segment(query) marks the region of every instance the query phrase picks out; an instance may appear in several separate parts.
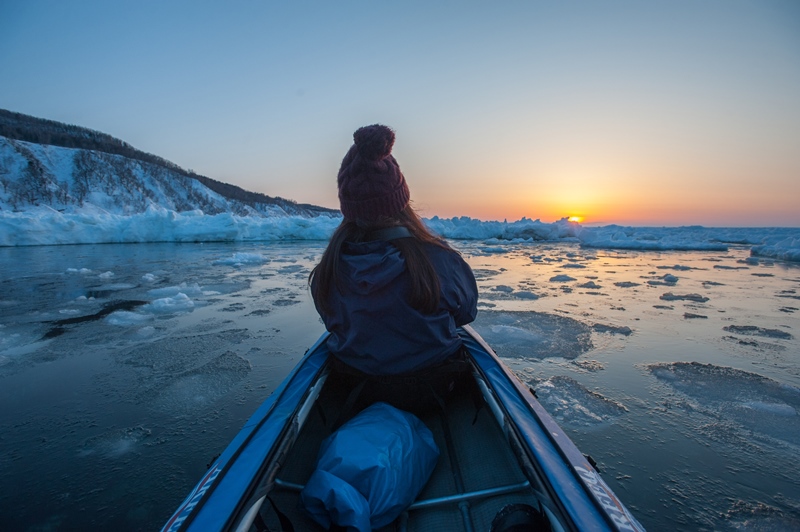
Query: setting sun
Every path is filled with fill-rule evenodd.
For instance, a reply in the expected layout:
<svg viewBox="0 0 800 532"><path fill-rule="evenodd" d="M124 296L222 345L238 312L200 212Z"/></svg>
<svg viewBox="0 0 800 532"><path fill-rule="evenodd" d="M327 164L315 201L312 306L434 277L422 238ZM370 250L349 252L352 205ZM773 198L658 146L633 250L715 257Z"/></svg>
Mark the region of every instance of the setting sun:
<svg viewBox="0 0 800 532"><path fill-rule="evenodd" d="M585 219L581 216L569 216L568 221L571 222L579 223L583 221Z"/></svg>

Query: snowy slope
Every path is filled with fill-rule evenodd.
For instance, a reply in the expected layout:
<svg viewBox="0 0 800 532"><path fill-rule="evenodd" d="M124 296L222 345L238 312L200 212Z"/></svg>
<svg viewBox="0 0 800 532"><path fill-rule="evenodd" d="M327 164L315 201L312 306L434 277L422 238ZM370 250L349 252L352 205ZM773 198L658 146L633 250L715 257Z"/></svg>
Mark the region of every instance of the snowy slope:
<svg viewBox="0 0 800 532"><path fill-rule="evenodd" d="M192 178L171 168L152 163L94 150L53 146L22 141L0 136L0 211L22 211L39 206L47 206L64 213L99 210L114 214L132 215L145 212L150 208L159 208L177 212L201 211L205 214L231 213L240 216L275 216L298 215L316 216L322 213L285 201L272 204L246 203L224 197Z"/></svg>

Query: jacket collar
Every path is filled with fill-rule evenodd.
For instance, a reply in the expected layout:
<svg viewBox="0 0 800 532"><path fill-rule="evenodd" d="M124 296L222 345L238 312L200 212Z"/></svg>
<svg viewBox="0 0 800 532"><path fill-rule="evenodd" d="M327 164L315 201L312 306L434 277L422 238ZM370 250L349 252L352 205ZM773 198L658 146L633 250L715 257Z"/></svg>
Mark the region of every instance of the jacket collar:
<svg viewBox="0 0 800 532"><path fill-rule="evenodd" d="M387 241L402 238L412 238L413 236L406 226L394 226L392 227L375 230L368 233L365 237L365 241Z"/></svg>

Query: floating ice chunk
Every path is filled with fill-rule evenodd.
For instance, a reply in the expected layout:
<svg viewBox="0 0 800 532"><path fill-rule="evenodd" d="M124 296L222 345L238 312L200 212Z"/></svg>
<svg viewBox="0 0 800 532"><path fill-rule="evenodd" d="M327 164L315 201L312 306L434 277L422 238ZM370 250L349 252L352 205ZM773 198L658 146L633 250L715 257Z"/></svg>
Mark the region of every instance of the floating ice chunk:
<svg viewBox="0 0 800 532"><path fill-rule="evenodd" d="M283 274L288 274L301 272L305 270L305 266L298 264L292 264L281 267L277 272Z"/></svg>
<svg viewBox="0 0 800 532"><path fill-rule="evenodd" d="M481 297L493 299L504 299L509 296L516 299L529 300L536 300L540 298L540 296L528 290L516 290L512 287L507 285L498 285L491 288Z"/></svg>
<svg viewBox="0 0 800 532"><path fill-rule="evenodd" d="M719 528L724 530L735 531L757 532L796 531L800 530L800 518L795 511L788 512L761 502L751 502L733 499L731 508L723 516L725 526Z"/></svg>
<svg viewBox="0 0 800 532"><path fill-rule="evenodd" d="M648 284L655 286L662 285L673 286L678 283L679 278L671 274L665 274L665 275L655 280L648 281Z"/></svg>
<svg viewBox="0 0 800 532"><path fill-rule="evenodd" d="M67 273L79 273L77 274L87 275L92 273L92 270L85 268L75 269L77 268L69 268L65 271L67 271Z"/></svg>
<svg viewBox="0 0 800 532"><path fill-rule="evenodd" d="M657 269L673 269L677 271L688 271L693 269L695 269L689 266L679 265L674 265L672 266L657 266Z"/></svg>
<svg viewBox="0 0 800 532"><path fill-rule="evenodd" d="M145 273L140 279L144 282L151 283L156 281L158 279L157 278L154 274L150 273Z"/></svg>
<svg viewBox="0 0 800 532"><path fill-rule="evenodd" d="M157 314L168 314L186 312L191 312L194 308L194 303L185 293L179 293L172 297L167 297L155 300L149 304L142 307L142 310L151 312Z"/></svg>
<svg viewBox="0 0 800 532"><path fill-rule="evenodd" d="M800 239L794 236L790 236L776 243L769 245L754 246L751 250L752 256L762 256L791 261L800 261Z"/></svg>
<svg viewBox="0 0 800 532"><path fill-rule="evenodd" d="M124 456L137 448L141 442L151 435L151 430L140 426L112 431L103 435L92 438L86 441L78 453L79 458L97 454L105 458L115 459Z"/></svg>
<svg viewBox="0 0 800 532"><path fill-rule="evenodd" d="M497 285L499 286L492 287L491 290L494 291L509 293L513 292L515 290L511 287L506 285Z"/></svg>
<svg viewBox="0 0 800 532"><path fill-rule="evenodd" d="M539 299L540 296L532 292L528 291L518 291L513 294L514 298L529 300L534 300Z"/></svg>
<svg viewBox="0 0 800 532"><path fill-rule="evenodd" d="M131 289L136 287L136 285L129 283L113 283L111 284L106 284L96 289L103 291L107 290L110 291L117 291Z"/></svg>
<svg viewBox="0 0 800 532"><path fill-rule="evenodd" d="M744 335L765 337L769 338L784 339L790 340L794 337L790 333L776 329L770 329L754 326L743 326L731 325L729 326L723 327L723 330L737 334Z"/></svg>
<svg viewBox="0 0 800 532"><path fill-rule="evenodd" d="M712 267L716 269L727 270L746 270L750 268L746 266L737 266L719 265L715 265Z"/></svg>
<svg viewBox="0 0 800 532"><path fill-rule="evenodd" d="M476 268L472 270L475 277L477 281L486 280L496 276L500 274L500 271L487 269Z"/></svg>
<svg viewBox="0 0 800 532"><path fill-rule="evenodd" d="M251 371L251 365L248 360L231 351L227 351L201 366L177 375L170 375L170 381L164 386L154 390L154 401L153 405L157 410L190 415L205 408L225 395Z"/></svg>
<svg viewBox="0 0 800 532"><path fill-rule="evenodd" d="M764 397L785 397L791 401L800 403L800 389L757 374L734 368L696 362L678 362L674 363L658 363L647 365L648 369L658 378L669 378L681 382L685 389L692 393L700 392L700 388L705 388L700 394L717 400L737 400L742 397L753 399L757 396Z"/></svg>
<svg viewBox="0 0 800 532"><path fill-rule="evenodd" d="M781 416L789 417L797 415L797 411L791 406L785 403L771 403L759 401L751 401L743 403L744 407L765 412L776 415Z"/></svg>
<svg viewBox="0 0 800 532"><path fill-rule="evenodd" d="M109 279L113 277L114 277L115 274L114 273L110 271L107 271L99 275L99 278L104 279Z"/></svg>
<svg viewBox="0 0 800 532"><path fill-rule="evenodd" d="M709 298L695 293L682 295L678 295L668 292L659 297L662 300L668 301L683 300L688 300L698 302L708 302Z"/></svg>
<svg viewBox="0 0 800 532"><path fill-rule="evenodd" d="M627 326L617 326L595 323L592 327L592 329L599 333L603 333L618 334L628 336L632 334L632 329Z"/></svg>
<svg viewBox="0 0 800 532"><path fill-rule="evenodd" d="M3 349L4 355L11 357L22 357L31 354L48 345L49 345L52 340L46 339L47 340L35 341L28 343L21 343L16 345L12 344L11 348ZM13 340L17 338L12 338Z"/></svg>
<svg viewBox="0 0 800 532"><path fill-rule="evenodd" d="M488 254L503 254L508 253L509 249L508 246L484 246L478 249L483 253Z"/></svg>
<svg viewBox="0 0 800 532"><path fill-rule="evenodd" d="M517 327L505 325L494 325L490 328L494 335L501 336L507 341L530 342L537 342L541 341L541 336L533 332Z"/></svg>
<svg viewBox="0 0 800 532"><path fill-rule="evenodd" d="M556 376L534 384L535 390L539 401L551 415L561 423L570 426L595 426L609 421L627 412L627 408L623 405L587 389L573 378L566 376Z"/></svg>
<svg viewBox="0 0 800 532"><path fill-rule="evenodd" d="M800 389L757 374L733 368L695 362L654 363L647 366L654 376L695 400L696 404L691 406L692 410L703 412L708 416L730 420L747 429L790 442L797 442L800 431L800 416L796 415L800 408Z"/></svg>
<svg viewBox="0 0 800 532"><path fill-rule="evenodd" d="M203 295L203 291L199 285L195 283L188 285L184 282L179 285L149 290L147 293L152 296L157 297L165 297L174 296L180 293L193 296L199 296Z"/></svg>
<svg viewBox="0 0 800 532"><path fill-rule="evenodd" d="M715 240L719 236L701 227L685 227L669 230L647 227L628 227L613 225L593 228L585 228L579 232L579 238L583 247L622 249L649 250L708 250L727 251L728 245Z"/></svg>
<svg viewBox="0 0 800 532"><path fill-rule="evenodd" d="M134 312L126 311L114 311L105 318L106 323L112 325L126 327L140 324L144 322L150 321L154 318L150 315L146 315Z"/></svg>
<svg viewBox="0 0 800 532"><path fill-rule="evenodd" d="M562 274L551 277L549 280L552 282L566 282L575 281L576 279L568 275Z"/></svg>
<svg viewBox="0 0 800 532"><path fill-rule="evenodd" d="M590 372L597 372L605 369L605 365L597 360L576 360L571 363L582 370Z"/></svg>
<svg viewBox="0 0 800 532"><path fill-rule="evenodd" d="M566 316L537 312L502 311L482 310L474 324L475 328L497 352L501 357L526 358L562 357L568 359L573 359L592 348L591 330L587 325Z"/></svg>
<svg viewBox="0 0 800 532"><path fill-rule="evenodd" d="M268 258L260 254L241 252L236 252L232 257L216 260L213 264L222 265L240 266L247 265L262 264L270 261Z"/></svg>
<svg viewBox="0 0 800 532"><path fill-rule="evenodd" d="M156 331L154 327L152 326L146 326L137 330L136 333L139 336L144 338L148 338L152 336Z"/></svg>

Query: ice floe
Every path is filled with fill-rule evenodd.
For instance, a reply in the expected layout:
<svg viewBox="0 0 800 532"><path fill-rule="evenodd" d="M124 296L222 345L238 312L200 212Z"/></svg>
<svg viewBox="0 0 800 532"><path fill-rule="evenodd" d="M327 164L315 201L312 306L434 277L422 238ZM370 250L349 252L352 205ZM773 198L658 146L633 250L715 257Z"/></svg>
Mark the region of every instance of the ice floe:
<svg viewBox="0 0 800 532"><path fill-rule="evenodd" d="M112 459L116 459L135 451L145 440L151 436L152 430L140 426L117 430L113 430L101 435L88 439L83 446L78 452L78 456L82 458L93 455L98 455L104 458Z"/></svg>
<svg viewBox="0 0 800 532"><path fill-rule="evenodd" d="M683 295L673 294L671 291L660 296L660 300L670 301L687 300L700 303L707 302L709 298L696 293L684 294Z"/></svg>
<svg viewBox="0 0 800 532"><path fill-rule="evenodd" d="M297 216L239 216L228 213L208 215L199 210L179 212L153 207L142 213L130 215L94 209L76 209L63 213L43 205L19 212L0 211L0 246L17 246L92 243L169 242L240 242L306 240L328 240L342 219L336 216L320 216L312 218ZM467 217L441 218L435 216L424 221L433 231L448 239L485 241L480 252L486 254L507 253L509 243L556 242L577 242L588 248L639 250L683 250L726 251L730 245L751 246L752 256L800 262L800 231L796 228L714 228L698 226L670 227L638 227L613 225L593 227L585 227L565 219L550 223L525 218L515 221L484 221ZM233 258L232 265L246 265L253 257L244 257Z"/></svg>
<svg viewBox="0 0 800 532"><path fill-rule="evenodd" d="M655 377L667 383L696 402L694 409L704 411L707 415L732 421L747 429L800 446L800 388L771 379L758 374L734 368L694 362L653 363L647 367Z"/></svg>
<svg viewBox="0 0 800 532"><path fill-rule="evenodd" d="M256 265L263 264L270 261L268 258L260 254L243 252L238 252L229 257L216 260L213 264L235 266Z"/></svg>
<svg viewBox="0 0 800 532"><path fill-rule="evenodd" d="M152 406L158 410L180 414L190 414L205 409L211 404L225 395L251 371L251 365L249 361L231 351L227 351L201 366L176 375L171 375L166 384L155 391Z"/></svg>
<svg viewBox="0 0 800 532"><path fill-rule="evenodd" d="M561 357L572 360L592 348L591 329L588 325L568 317L538 312L482 310L474 324L475 328L497 352L502 357L529 359L539 359L547 357Z"/></svg>
<svg viewBox="0 0 800 532"><path fill-rule="evenodd" d="M532 383L539 401L559 423L571 427L581 427L592 426L606 423L623 414L628 410L625 406L588 389L571 377L565 376L554 376L547 379Z"/></svg>
<svg viewBox="0 0 800 532"><path fill-rule="evenodd" d="M731 325L729 326L723 327L723 330L736 334L750 336L756 336L774 339L784 339L789 340L793 338L793 337L790 333L776 329L772 329L748 325Z"/></svg>

